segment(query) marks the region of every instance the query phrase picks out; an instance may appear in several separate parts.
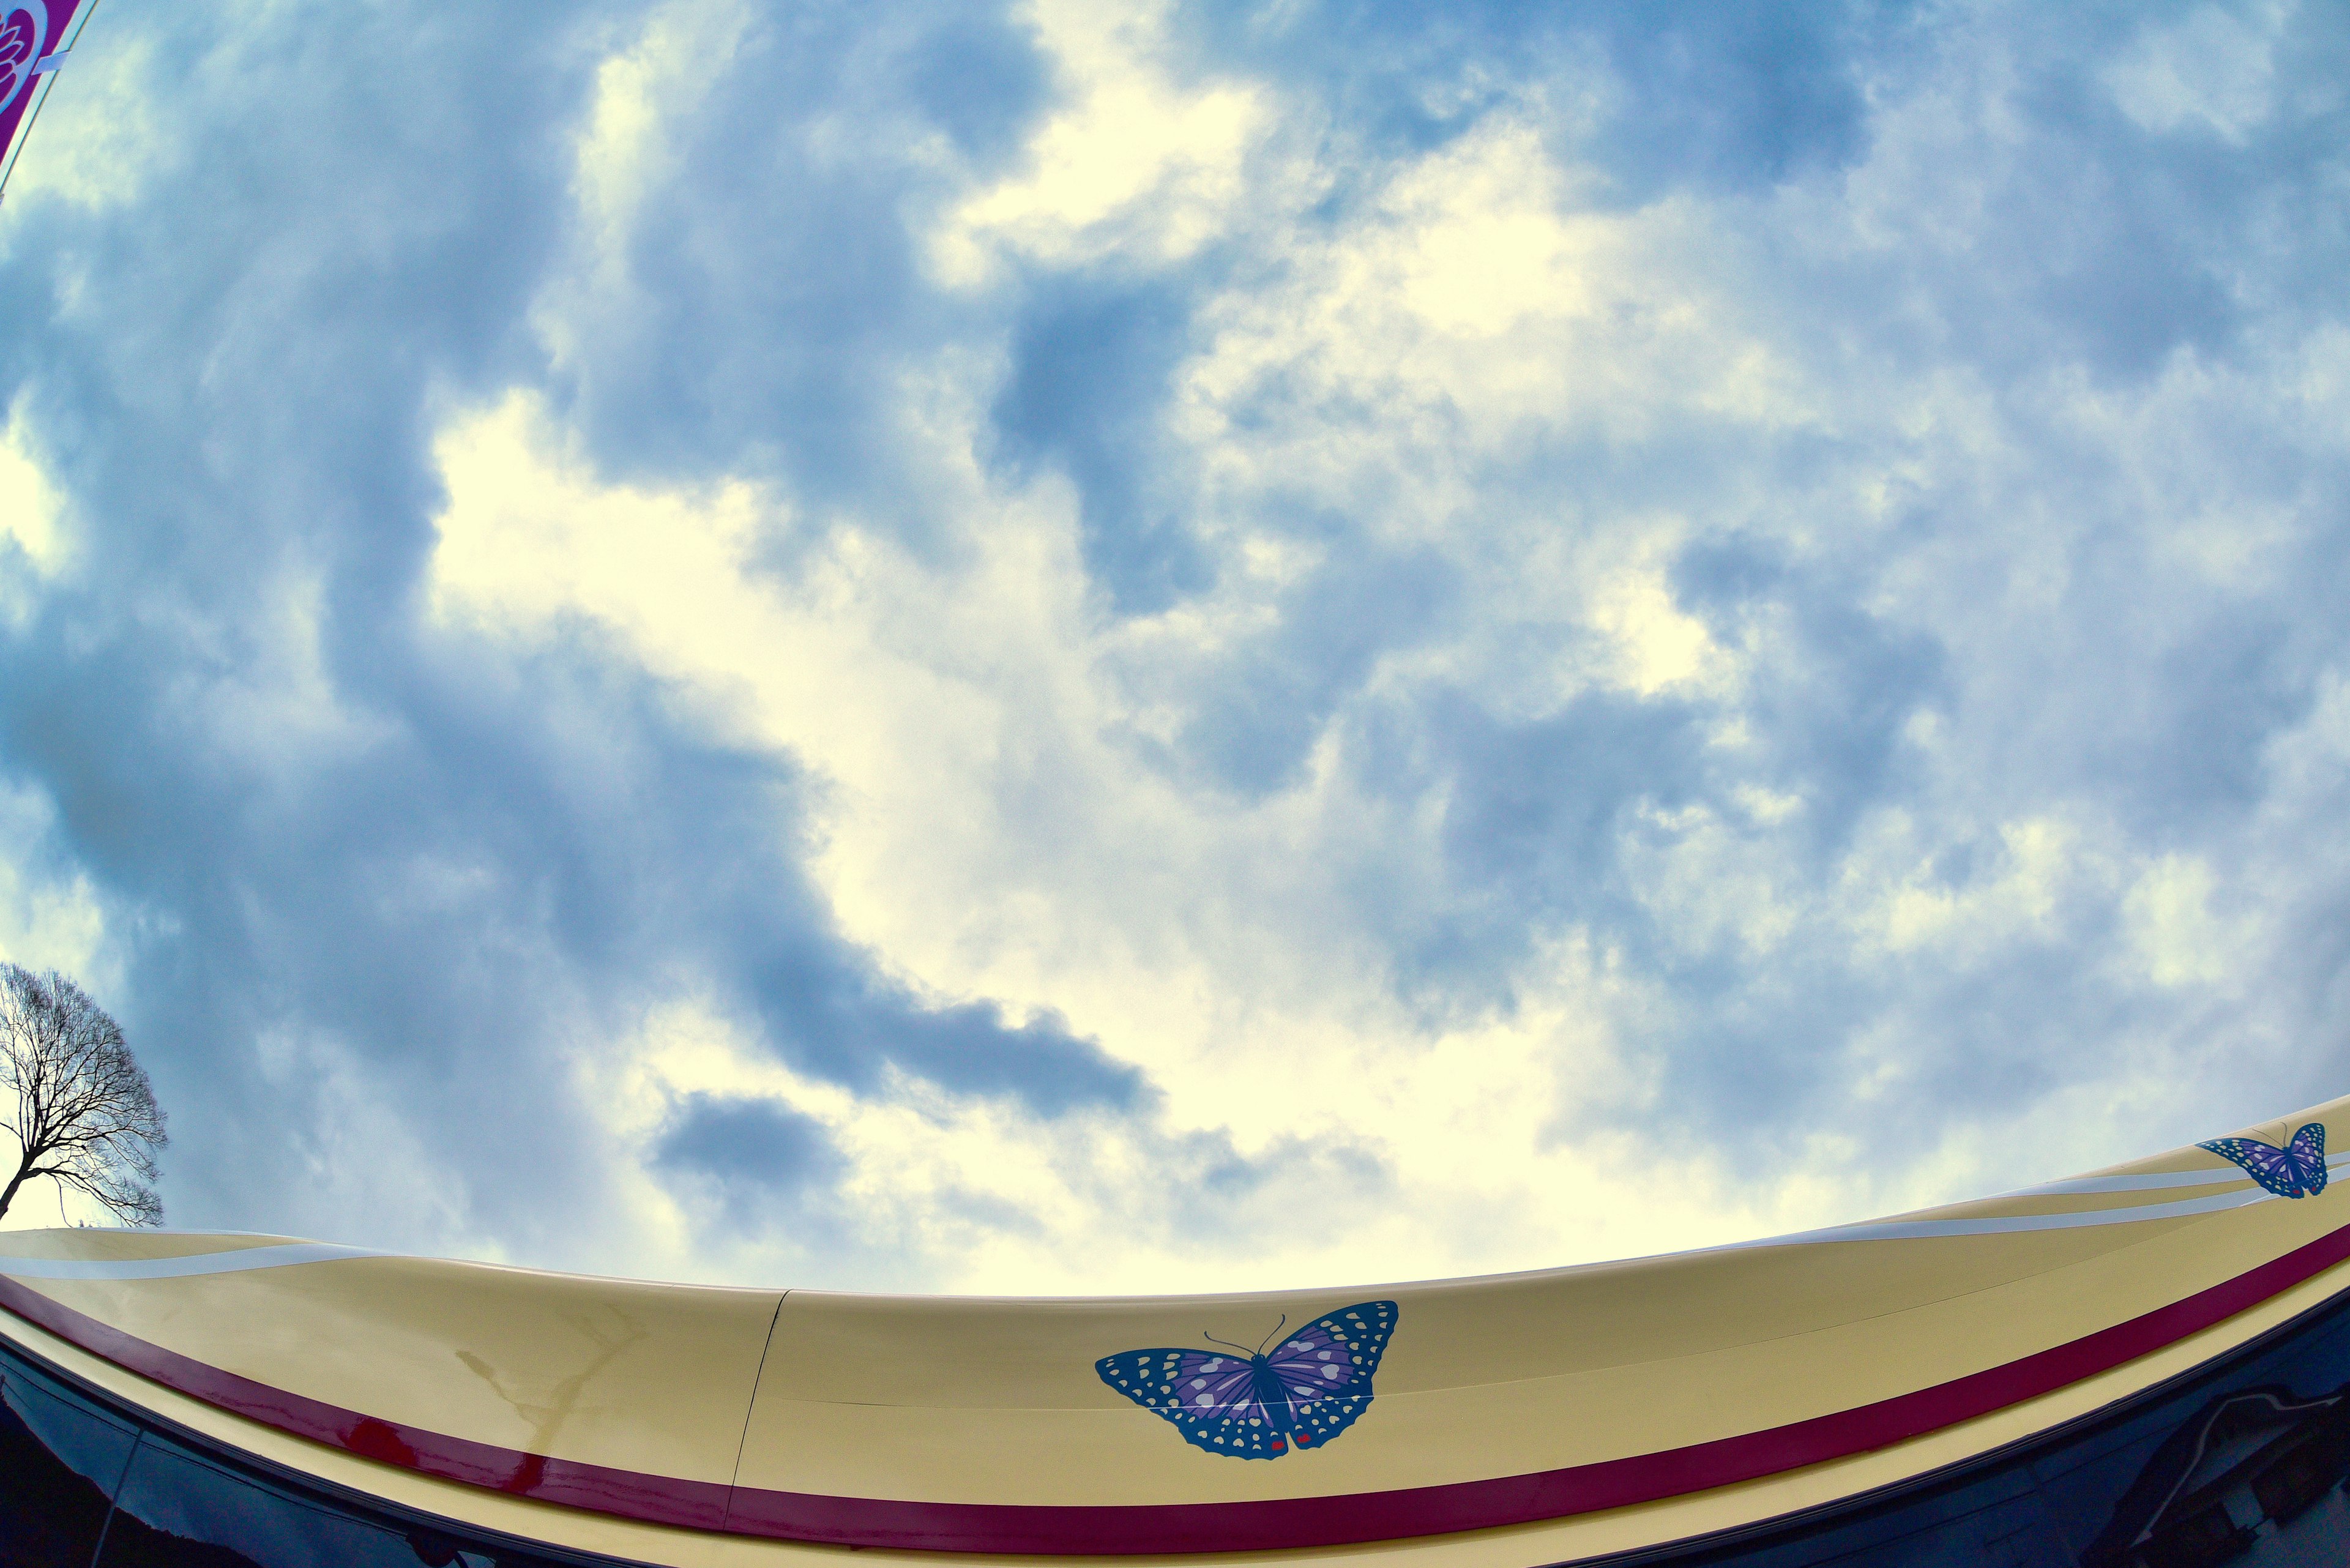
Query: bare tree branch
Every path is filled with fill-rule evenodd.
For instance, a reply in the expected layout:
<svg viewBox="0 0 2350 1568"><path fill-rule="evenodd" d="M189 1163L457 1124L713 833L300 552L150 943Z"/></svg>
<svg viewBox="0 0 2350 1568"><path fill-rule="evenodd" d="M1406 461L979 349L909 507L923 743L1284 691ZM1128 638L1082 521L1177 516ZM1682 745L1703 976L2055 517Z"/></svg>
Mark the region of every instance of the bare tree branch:
<svg viewBox="0 0 2350 1568"><path fill-rule="evenodd" d="M39 975L14 964L0 964L0 1095L14 1096L14 1119L0 1123L19 1142L19 1159L0 1197L2 1216L26 1180L46 1177L87 1194L120 1220L131 1224L160 1224L163 1208L151 1185L160 1176L153 1153L167 1144L165 1116L117 1023L73 981L54 971Z"/></svg>

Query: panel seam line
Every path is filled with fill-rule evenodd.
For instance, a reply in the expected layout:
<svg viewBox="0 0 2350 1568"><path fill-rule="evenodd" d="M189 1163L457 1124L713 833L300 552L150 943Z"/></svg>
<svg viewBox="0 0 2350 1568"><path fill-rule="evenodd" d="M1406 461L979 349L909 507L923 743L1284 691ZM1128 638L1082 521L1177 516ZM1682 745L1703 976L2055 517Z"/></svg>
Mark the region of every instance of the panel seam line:
<svg viewBox="0 0 2350 1568"><path fill-rule="evenodd" d="M771 1349L782 1306L792 1292L787 1288L779 1293L747 1399L742 1431L738 1440L737 1455L730 1479L725 1505L722 1513L721 1530L725 1532L731 1525L732 1506L734 1493L739 1487L741 1468L747 1443L747 1437L764 1373L764 1363Z"/></svg>

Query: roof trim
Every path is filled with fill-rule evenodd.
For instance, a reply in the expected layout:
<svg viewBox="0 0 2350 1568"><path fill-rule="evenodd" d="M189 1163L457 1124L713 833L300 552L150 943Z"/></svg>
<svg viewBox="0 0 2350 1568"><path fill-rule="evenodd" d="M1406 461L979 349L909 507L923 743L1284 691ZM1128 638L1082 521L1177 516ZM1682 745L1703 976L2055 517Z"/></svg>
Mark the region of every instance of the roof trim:
<svg viewBox="0 0 2350 1568"><path fill-rule="evenodd" d="M94 1355L182 1394L283 1431L423 1474L645 1522L831 1544L988 1553L1126 1554L1296 1549L1400 1539L1541 1521L1686 1495L1877 1449L2037 1397L2168 1346L2251 1308L2350 1259L2348 1225L2219 1284L2074 1341L1928 1388L1795 1423L1669 1450L1520 1476L1370 1493L1217 1503L1080 1506L929 1502L775 1491L647 1474L523 1452L385 1421L236 1376L117 1330L1 1276L0 1306Z"/></svg>

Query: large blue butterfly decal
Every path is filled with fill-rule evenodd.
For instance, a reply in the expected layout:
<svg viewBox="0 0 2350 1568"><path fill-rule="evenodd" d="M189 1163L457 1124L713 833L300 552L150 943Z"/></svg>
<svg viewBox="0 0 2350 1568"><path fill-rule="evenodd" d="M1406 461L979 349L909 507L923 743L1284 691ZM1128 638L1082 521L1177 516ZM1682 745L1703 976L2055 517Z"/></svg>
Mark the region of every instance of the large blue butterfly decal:
<svg viewBox="0 0 2350 1568"><path fill-rule="evenodd" d="M2322 1123L2303 1124L2282 1149L2257 1139L2232 1137L2211 1140L2197 1145L2241 1167L2263 1189L2293 1199L2318 1194L2324 1189L2329 1176L2324 1153L2324 1129Z"/></svg>
<svg viewBox="0 0 2350 1568"><path fill-rule="evenodd" d="M1372 1380L1399 1315L1392 1301L1369 1301L1332 1311L1284 1338L1281 1324L1254 1352L1235 1345L1223 1352L1170 1348L1135 1349L1103 1357L1095 1366L1104 1383L1176 1427L1186 1441L1208 1453L1244 1459L1276 1459L1294 1449L1323 1446L1347 1429L1374 1399Z"/></svg>

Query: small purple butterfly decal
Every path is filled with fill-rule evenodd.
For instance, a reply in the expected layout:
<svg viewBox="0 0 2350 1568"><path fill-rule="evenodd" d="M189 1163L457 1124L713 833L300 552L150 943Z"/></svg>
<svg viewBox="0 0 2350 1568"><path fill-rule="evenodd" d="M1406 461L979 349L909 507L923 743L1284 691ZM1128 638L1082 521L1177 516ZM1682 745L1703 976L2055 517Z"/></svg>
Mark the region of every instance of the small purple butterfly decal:
<svg viewBox="0 0 2350 1568"><path fill-rule="evenodd" d="M2242 1168L2260 1186L2272 1193L2293 1199L2314 1195L2324 1190L2329 1177L2324 1154L2324 1128L2321 1123L2310 1123L2303 1126L2282 1149L2257 1139L2231 1137L2201 1142L2197 1147L2215 1153Z"/></svg>
<svg viewBox="0 0 2350 1568"><path fill-rule="evenodd" d="M1372 1379L1399 1315L1395 1302L1371 1301L1335 1310L1276 1343L1286 1319L1253 1352L1234 1345L1224 1353L1176 1348L1136 1349L1100 1358L1096 1369L1106 1384L1175 1426L1188 1442L1206 1452L1244 1459L1275 1459L1292 1450L1325 1444L1348 1428L1373 1400Z"/></svg>

